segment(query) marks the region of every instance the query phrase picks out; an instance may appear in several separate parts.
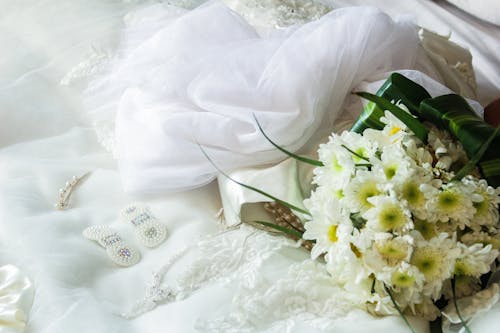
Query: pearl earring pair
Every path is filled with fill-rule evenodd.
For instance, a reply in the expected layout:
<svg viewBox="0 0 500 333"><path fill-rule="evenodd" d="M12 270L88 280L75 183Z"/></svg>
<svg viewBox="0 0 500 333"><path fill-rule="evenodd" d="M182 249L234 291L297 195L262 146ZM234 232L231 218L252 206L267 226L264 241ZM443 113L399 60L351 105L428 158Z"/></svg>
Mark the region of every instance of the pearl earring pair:
<svg viewBox="0 0 500 333"><path fill-rule="evenodd" d="M166 226L158 221L153 215L147 206L140 204L132 204L122 210L120 216L123 222L131 223L134 226L136 237L143 246L150 248L158 247L166 238L168 234ZM141 257L140 252L121 238L112 228L105 225L87 227L83 232L83 236L87 239L95 241L100 245L105 248L110 259L119 266L131 266L140 261Z"/></svg>

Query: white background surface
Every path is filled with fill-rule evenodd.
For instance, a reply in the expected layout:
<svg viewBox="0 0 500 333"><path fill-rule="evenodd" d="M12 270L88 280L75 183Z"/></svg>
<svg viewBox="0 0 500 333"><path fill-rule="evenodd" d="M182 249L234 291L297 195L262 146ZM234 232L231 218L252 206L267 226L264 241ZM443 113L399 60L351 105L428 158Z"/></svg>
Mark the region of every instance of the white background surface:
<svg viewBox="0 0 500 333"><path fill-rule="evenodd" d="M183 302L164 306L134 321L127 321L116 316L142 294L142 287L152 270L183 245L196 241L199 236L216 230L214 217L221 204L215 184L189 192L140 199L147 202L157 216L170 227L171 238L159 248L151 251L141 248L143 261L131 269L116 269L107 258L102 249L80 237L85 226L97 224L111 224L127 239L134 240L132 230L118 221L118 211L133 200L122 192L114 159L98 145L92 129L82 127L79 118L81 108L80 91L85 82L69 87L63 87L59 83L69 69L83 59L93 45L108 44L109 40L116 41L124 12L136 4L116 1L0 0L0 29L0 264L12 263L23 269L35 281L36 294L28 329L30 333L111 332L191 332L195 318L216 316L227 312L233 291L216 285L202 290ZM465 16L423 0L397 1L330 1L334 3L350 2L380 5L391 14L408 13L415 15L419 24L443 34L452 33L452 39L469 48L474 56L481 102L487 103L500 93L500 31L490 26L484 26ZM63 213L52 209L58 190L72 175L79 175L91 169L94 173L78 190L73 199L73 208ZM358 327L360 331L375 332L375 327ZM311 332L309 328L299 326L294 331ZM490 326L477 331L485 332L494 328Z"/></svg>

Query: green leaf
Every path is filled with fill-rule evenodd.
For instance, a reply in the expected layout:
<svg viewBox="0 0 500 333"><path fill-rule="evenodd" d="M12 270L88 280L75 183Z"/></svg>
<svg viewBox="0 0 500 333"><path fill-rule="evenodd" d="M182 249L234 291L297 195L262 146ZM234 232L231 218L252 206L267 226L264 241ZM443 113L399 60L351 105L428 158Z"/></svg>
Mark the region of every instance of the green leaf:
<svg viewBox="0 0 500 333"><path fill-rule="evenodd" d="M271 228L286 234L293 237L297 239L302 239L303 234L298 231L294 229L291 229L284 227L278 225L270 222L256 220L251 222L254 223L262 225L266 227Z"/></svg>
<svg viewBox="0 0 500 333"><path fill-rule="evenodd" d="M482 157L487 150L490 146L492 141L497 137L500 132L500 127L498 127L492 134L483 144L472 159L463 167L460 169L452 180L460 180L471 172L479 162ZM497 168L500 167L500 163L494 166Z"/></svg>
<svg viewBox="0 0 500 333"><path fill-rule="evenodd" d="M413 81L398 73L393 73L385 82L377 92L376 95L380 96L388 100L393 100L400 101L406 106L407 106L411 113L418 116L419 114L419 106L422 100L432 97L429 94L424 88ZM384 114L383 110L378 107L375 103L369 101L351 129L351 130L357 133L361 133L367 128L382 130L384 126L379 120Z"/></svg>
<svg viewBox="0 0 500 333"><path fill-rule="evenodd" d="M500 186L500 157L498 158L494 158L486 160L483 157L483 160L479 162L479 167L483 175L491 186L496 187ZM495 143L489 146L493 147L497 146Z"/></svg>
<svg viewBox="0 0 500 333"><path fill-rule="evenodd" d="M310 212L280 199L266 192L252 186L243 183L236 180L231 177L217 166L206 152L201 145L198 145L200 149L205 156L218 172L233 182L243 187L253 191L269 198L276 202L281 204L284 206L301 213L307 215L311 216Z"/></svg>
<svg viewBox="0 0 500 333"><path fill-rule="evenodd" d="M377 104L379 108L389 111L408 127L417 137L425 143L427 140L428 131L426 127L416 118L409 114L404 110L400 108L396 105L387 100L382 97L372 94L365 92L357 92L356 94L360 96Z"/></svg>
<svg viewBox="0 0 500 333"><path fill-rule="evenodd" d="M351 213L350 215L350 219L353 225L357 230L361 230L366 224L367 220L362 217L360 212L356 213Z"/></svg>
<svg viewBox="0 0 500 333"><path fill-rule="evenodd" d="M264 131L261 125L258 120L254 113L254 118L257 124L260 131L268 141L269 142L275 147L287 155L297 160L311 165L318 166L324 166L324 164L320 161L308 158L303 156L297 155L285 149L274 142L272 141Z"/></svg>

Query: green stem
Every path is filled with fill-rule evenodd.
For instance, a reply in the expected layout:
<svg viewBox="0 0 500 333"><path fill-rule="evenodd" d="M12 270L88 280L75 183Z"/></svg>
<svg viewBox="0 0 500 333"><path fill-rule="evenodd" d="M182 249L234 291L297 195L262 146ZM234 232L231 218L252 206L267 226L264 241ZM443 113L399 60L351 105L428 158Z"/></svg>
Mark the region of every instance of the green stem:
<svg viewBox="0 0 500 333"><path fill-rule="evenodd" d="M409 322L406 317L401 310L399 306L393 297L393 296L388 287L384 284L384 288L385 290L388 294L392 302L399 314L407 325L412 333L416 333L415 331Z"/></svg>
<svg viewBox="0 0 500 333"><path fill-rule="evenodd" d="M324 164L320 161L297 155L283 148L271 140L268 136L264 131L261 125L258 120L254 113L254 118L257 124L260 131L264 136L273 146L287 155L297 160L311 165L318 166L324 166Z"/></svg>
<svg viewBox="0 0 500 333"><path fill-rule="evenodd" d="M269 222L261 221L256 220L251 222L262 225L274 229L298 239L302 239L302 233L294 229L289 229Z"/></svg>
<svg viewBox="0 0 500 333"><path fill-rule="evenodd" d="M365 161L369 162L369 159L355 152L345 145L343 143L341 146L344 148L352 154L361 159L365 160Z"/></svg>
<svg viewBox="0 0 500 333"><path fill-rule="evenodd" d="M208 160L220 174L227 178L233 182L243 187L253 191L271 199L284 206L301 213L307 215L311 216L310 212L280 199L259 189L249 185L243 183L238 181L231 177L216 165L206 152L202 147L202 146L198 144L199 148Z"/></svg>
<svg viewBox="0 0 500 333"><path fill-rule="evenodd" d="M452 278L451 281L452 290L453 298L453 303L456 310L458 316L463 326L467 333L471 333L471 331L464 320L460 313L456 298L456 283L455 278Z"/></svg>

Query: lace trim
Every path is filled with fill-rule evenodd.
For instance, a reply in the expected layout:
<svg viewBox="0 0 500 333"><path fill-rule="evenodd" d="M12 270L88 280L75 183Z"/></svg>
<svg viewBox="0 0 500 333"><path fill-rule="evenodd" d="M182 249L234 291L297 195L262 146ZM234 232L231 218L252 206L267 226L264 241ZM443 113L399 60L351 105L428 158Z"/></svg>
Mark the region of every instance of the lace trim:
<svg viewBox="0 0 500 333"><path fill-rule="evenodd" d="M262 275L259 269L265 261L284 247L299 247L300 244L280 236L274 236L268 233L256 230L246 226L241 226L240 228L218 234L202 240L193 248L184 249L175 255L153 274L152 282L147 286L144 298L135 303L129 311L121 315L127 318L134 318L153 309L159 304L185 299L201 288L215 282L227 284L237 281L242 288L252 289L262 282ZM169 272L171 267L189 251L196 251L198 254L196 258L178 278L173 286L162 284L163 279Z"/></svg>
<svg viewBox="0 0 500 333"><path fill-rule="evenodd" d="M260 25L270 27L282 28L315 20L332 10L332 8L328 6L313 0L303 0L299 1L295 0L225 0L226 4L245 18L251 25Z"/></svg>
<svg viewBox="0 0 500 333"><path fill-rule="evenodd" d="M229 333L244 332L285 332L292 328L299 321L317 329L326 330L334 329L339 320L343 318L351 311L356 308L355 303L346 296L346 292L336 285L331 277L327 272L324 265L310 260L306 261L292 265L285 277L273 283L263 280L251 288L241 288L233 299L233 312L225 317L205 321L199 320L196 324L196 329L203 332L225 332Z"/></svg>
<svg viewBox="0 0 500 333"><path fill-rule="evenodd" d="M75 83L76 81L90 77L103 72L107 65L111 59L111 52L107 51L101 50L92 45L91 50L84 60L75 66L61 79L60 84L67 86Z"/></svg>
<svg viewBox="0 0 500 333"><path fill-rule="evenodd" d="M292 264L287 272L281 273L277 268L271 273L278 278L270 278L265 273L272 265L269 259L285 248L300 248L300 242L294 242L281 236L275 236L244 225L235 230L219 234L202 240L193 248L180 251L155 273L143 299L137 302L128 313L122 315L127 318L133 318L151 310L161 304L177 301L187 298L199 289L215 282L236 287L236 293L233 299L232 310L227 316L206 320L199 319L194 325L197 330L208 333L215 332L239 333L246 332L286 332L298 322L302 322L319 329L333 329L338 321L347 315L352 310L356 308L356 302L329 276L324 264L309 260ZM177 280L176 284L162 285L162 281L169 273L171 266L193 249L199 254Z"/></svg>

